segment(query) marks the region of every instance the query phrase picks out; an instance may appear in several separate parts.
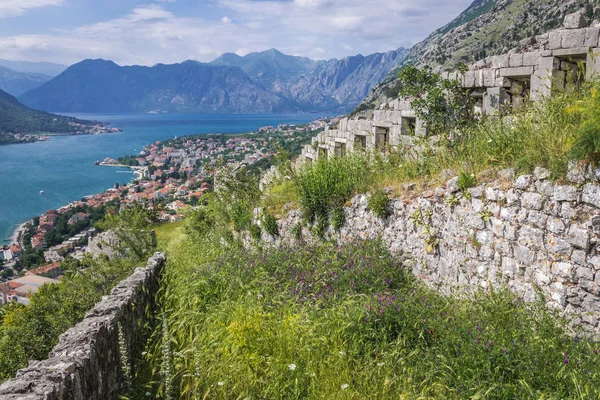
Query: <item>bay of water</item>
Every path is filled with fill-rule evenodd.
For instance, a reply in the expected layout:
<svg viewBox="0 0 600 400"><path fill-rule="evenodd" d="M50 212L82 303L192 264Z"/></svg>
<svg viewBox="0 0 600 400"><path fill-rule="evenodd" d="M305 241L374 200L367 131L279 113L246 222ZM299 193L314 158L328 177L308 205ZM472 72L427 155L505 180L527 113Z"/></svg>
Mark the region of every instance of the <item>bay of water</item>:
<svg viewBox="0 0 600 400"><path fill-rule="evenodd" d="M133 176L130 169L94 166L94 162L108 157L115 158L126 155L139 153L144 146L157 140L165 140L178 136L212 133L241 133L255 131L261 126L276 125L284 123L301 124L316 120L319 115L303 114L281 115L224 115L168 114L157 115L137 114L108 115L102 114L68 114L79 118L110 122L112 126L121 128L125 132L102 135L68 136L51 137L51 141L0 146L0 240L10 236L15 225L23 222L50 209L55 209L88 195L101 192L111 187L116 183L123 184L129 182ZM46 193L42 196L38 193L42 190Z"/></svg>

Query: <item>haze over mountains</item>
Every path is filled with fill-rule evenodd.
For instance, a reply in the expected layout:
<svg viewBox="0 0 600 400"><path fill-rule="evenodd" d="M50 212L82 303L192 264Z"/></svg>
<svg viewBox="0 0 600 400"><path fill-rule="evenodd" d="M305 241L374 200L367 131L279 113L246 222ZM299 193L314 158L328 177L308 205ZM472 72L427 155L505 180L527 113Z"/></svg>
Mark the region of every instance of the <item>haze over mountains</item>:
<svg viewBox="0 0 600 400"><path fill-rule="evenodd" d="M181 112L228 113L347 112L362 100L373 86L401 63L408 50L402 49L365 56L360 55L345 58L341 60L315 61L306 58L286 55L276 50L272 49L261 53L251 53L243 57L229 52L210 63L191 61L169 65L158 64L152 67L132 66L119 66L108 60L86 60L72 66L55 78L19 97L20 101L32 108L56 112Z"/></svg>

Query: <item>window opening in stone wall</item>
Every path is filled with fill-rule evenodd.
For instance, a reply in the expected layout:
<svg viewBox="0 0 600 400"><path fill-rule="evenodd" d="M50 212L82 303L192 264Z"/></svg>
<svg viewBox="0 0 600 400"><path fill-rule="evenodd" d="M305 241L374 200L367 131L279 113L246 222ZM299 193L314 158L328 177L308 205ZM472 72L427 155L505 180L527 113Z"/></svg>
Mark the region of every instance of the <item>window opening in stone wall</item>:
<svg viewBox="0 0 600 400"><path fill-rule="evenodd" d="M319 159L322 160L326 160L328 157L328 153L326 148L319 147Z"/></svg>
<svg viewBox="0 0 600 400"><path fill-rule="evenodd" d="M417 120L416 117L401 117L402 130L402 134L408 136L414 136L416 133Z"/></svg>
<svg viewBox="0 0 600 400"><path fill-rule="evenodd" d="M389 129L387 128L380 127L376 127L376 131L375 144L376 148L380 150L385 151L389 145Z"/></svg>
<svg viewBox="0 0 600 400"><path fill-rule="evenodd" d="M355 149L360 150L366 150L367 146L367 137L363 135L355 135L354 142Z"/></svg>
<svg viewBox="0 0 600 400"><path fill-rule="evenodd" d="M346 145L345 143L337 142L335 144L335 156L340 158L345 156L346 152Z"/></svg>

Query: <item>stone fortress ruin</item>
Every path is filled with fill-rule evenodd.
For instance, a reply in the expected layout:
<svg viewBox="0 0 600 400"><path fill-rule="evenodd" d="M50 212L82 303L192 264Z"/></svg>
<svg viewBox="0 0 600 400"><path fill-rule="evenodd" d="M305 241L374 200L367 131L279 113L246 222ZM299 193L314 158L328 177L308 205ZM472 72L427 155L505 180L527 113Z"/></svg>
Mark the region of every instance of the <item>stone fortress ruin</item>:
<svg viewBox="0 0 600 400"><path fill-rule="evenodd" d="M475 98L477 111L486 114L502 113L517 107L527 99L538 101L556 91L568 91L578 86L583 81L600 73L600 23L595 21L589 26L584 14L580 11L566 16L562 28L540 35L522 40L520 46L503 55L488 57L471 65L468 71L463 74L456 72L441 72L442 78L459 79L462 85ZM414 137L427 137L427 128L411 108L411 102L407 99L397 99L380 106L369 120L343 118L335 129L328 129L314 138L311 145L305 146L302 153L302 161L314 161L324 157L343 156L354 149L379 150L414 144Z"/></svg>

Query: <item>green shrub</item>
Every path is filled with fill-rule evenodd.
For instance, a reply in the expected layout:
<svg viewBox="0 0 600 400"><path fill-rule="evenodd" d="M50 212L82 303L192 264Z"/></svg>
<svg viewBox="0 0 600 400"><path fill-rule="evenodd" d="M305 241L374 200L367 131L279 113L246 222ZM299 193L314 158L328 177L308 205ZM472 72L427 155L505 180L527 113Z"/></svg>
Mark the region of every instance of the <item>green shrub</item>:
<svg viewBox="0 0 600 400"><path fill-rule="evenodd" d="M389 199L388 195L384 190L378 189L371 194L368 199L368 205L370 210L378 217L382 219L388 217L388 209Z"/></svg>
<svg viewBox="0 0 600 400"><path fill-rule="evenodd" d="M337 207L332 210L331 215L331 222L332 226L335 231L339 231L343 226L345 223L345 213L343 209L343 207Z"/></svg>
<svg viewBox="0 0 600 400"><path fill-rule="evenodd" d="M458 180L457 184L459 189L464 192L468 189L473 187L476 186L477 182L475 177L474 174L464 173L466 172L461 172L458 178Z"/></svg>
<svg viewBox="0 0 600 400"><path fill-rule="evenodd" d="M327 216L319 215L317 215L314 225L312 228L312 234L321 239L325 239L325 238L329 224Z"/></svg>
<svg viewBox="0 0 600 400"><path fill-rule="evenodd" d="M319 216L327 218L333 209L342 205L354 194L368 187L369 167L369 160L364 154L350 154L342 158L336 157L303 166L296 179L300 202L307 215L309 222Z"/></svg>
<svg viewBox="0 0 600 400"><path fill-rule="evenodd" d="M572 151L573 157L578 160L582 160L591 162L597 165L600 163L600 115L598 111L600 108L600 97L598 94L598 83L590 89L590 95L586 97L571 110L580 115L582 120L580 125L576 133Z"/></svg>
<svg viewBox="0 0 600 400"><path fill-rule="evenodd" d="M300 222L291 227L290 232L291 233L293 238L298 241L302 240L302 225Z"/></svg>
<svg viewBox="0 0 600 400"><path fill-rule="evenodd" d="M264 212L261 219L262 226L266 233L267 233L273 237L278 237L279 235L279 229L277 223L277 219L271 214L267 212Z"/></svg>
<svg viewBox="0 0 600 400"><path fill-rule="evenodd" d="M256 224L252 224L251 226L250 224L249 231L250 237L257 242L259 242L261 239L262 230L261 227Z"/></svg>
<svg viewBox="0 0 600 400"><path fill-rule="evenodd" d="M236 232L240 232L244 230L250 226L252 222L252 214L248 206L244 202L240 201L234 201L231 205L229 209L229 217L232 223L233 223L233 227Z"/></svg>

